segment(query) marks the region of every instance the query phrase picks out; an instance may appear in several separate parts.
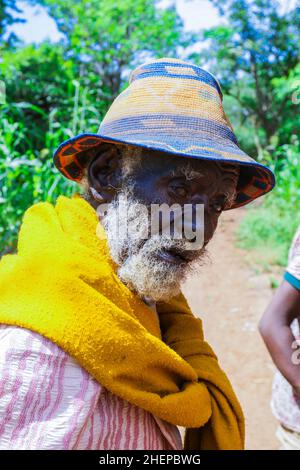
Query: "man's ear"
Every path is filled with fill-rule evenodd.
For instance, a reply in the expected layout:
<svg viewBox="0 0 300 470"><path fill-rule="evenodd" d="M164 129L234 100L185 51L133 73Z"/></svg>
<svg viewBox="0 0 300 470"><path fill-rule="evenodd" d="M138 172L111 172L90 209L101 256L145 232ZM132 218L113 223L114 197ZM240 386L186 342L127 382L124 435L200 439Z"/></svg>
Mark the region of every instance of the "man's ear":
<svg viewBox="0 0 300 470"><path fill-rule="evenodd" d="M104 201L102 202L110 202L113 198L121 185L121 152L119 148L113 144L102 144L101 149L99 153L90 164L88 170L88 179L90 187L94 188Z"/></svg>

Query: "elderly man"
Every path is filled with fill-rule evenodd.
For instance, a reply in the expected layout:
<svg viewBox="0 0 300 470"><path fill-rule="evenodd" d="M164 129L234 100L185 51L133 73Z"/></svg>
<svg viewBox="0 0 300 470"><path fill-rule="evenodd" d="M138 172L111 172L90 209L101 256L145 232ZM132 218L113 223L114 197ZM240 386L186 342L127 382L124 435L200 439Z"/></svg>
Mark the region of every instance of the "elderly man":
<svg viewBox="0 0 300 470"><path fill-rule="evenodd" d="M179 60L166 58L143 64L131 73L129 87L119 95L110 108L97 134L82 134L62 144L55 153L54 163L66 177L81 183L86 194L69 199L61 196L54 207L46 202L35 205L26 212L20 232L17 255L5 255L0 264L0 362L1 371L0 400L0 448L7 449L183 449L242 449L244 441L244 425L242 411L226 376L219 366L215 355L203 337L201 321L193 316L181 292L182 282L203 263L206 246L214 235L221 212L246 204L271 190L274 184L272 171L251 159L239 148L233 131L223 111L220 85L211 74L196 66ZM175 209L170 212L170 231L164 231L160 222L153 231L151 208L163 205ZM198 206L203 207L204 221L196 215ZM183 444L177 425L186 428ZM186 207L192 208L192 217L187 217ZM179 219L182 223L181 230L174 230Z"/></svg>

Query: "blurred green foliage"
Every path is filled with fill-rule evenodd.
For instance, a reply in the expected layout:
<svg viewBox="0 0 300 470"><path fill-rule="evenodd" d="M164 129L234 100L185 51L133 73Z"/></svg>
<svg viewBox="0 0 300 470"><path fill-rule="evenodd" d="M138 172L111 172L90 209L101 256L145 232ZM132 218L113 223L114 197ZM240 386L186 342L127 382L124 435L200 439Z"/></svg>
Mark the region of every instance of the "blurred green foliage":
<svg viewBox="0 0 300 470"><path fill-rule="evenodd" d="M260 250L260 260L263 264L266 259L270 263L278 264L282 266L286 265L289 246L296 230L300 223L300 171L299 150L300 148L298 139L295 136L294 143L282 145L274 150L272 156L265 151L265 156L269 161L269 165L275 172L277 179L277 185L271 194L266 196L263 204L256 206L255 204L250 208L246 217L242 222L238 231L239 246L249 249L255 248Z"/></svg>
<svg viewBox="0 0 300 470"><path fill-rule="evenodd" d="M209 46L202 54L202 63L209 62L210 68L220 80L223 90L230 99L228 114L233 123L241 133L243 147L249 152L261 156L264 148L269 145L273 137L277 136L280 144L286 143L290 135L298 129L299 121L294 121L295 107L291 102L290 85L285 81L288 77L293 80L292 74L299 61L299 53L300 9L299 5L292 9L283 11L281 3L277 0L211 0L221 15L225 16L227 22L203 32L203 38L208 41ZM282 80L287 88L287 94L278 84L278 80ZM288 120L290 124L289 135L284 132Z"/></svg>
<svg viewBox="0 0 300 470"><path fill-rule="evenodd" d="M15 251L17 235L24 211L35 202L40 201L47 201L52 202L61 193L70 195L75 191L75 186L71 182L67 182L59 173L54 171L52 161L49 157L49 153L48 148L43 149L39 152L34 152L29 149L23 152L18 150L24 146L27 139L26 130L22 122L16 122L5 116L0 122L0 152L1 156L0 161L0 249L2 253ZM58 144L58 138L62 132L51 131L51 126L45 138L45 143L49 142L49 146L56 141Z"/></svg>
<svg viewBox="0 0 300 470"><path fill-rule="evenodd" d="M16 35L10 31L8 34L8 29L12 24L16 23L25 22L22 18L17 15L21 13L21 11L17 4L17 0L0 0L0 38L7 48L8 47L15 43L17 39Z"/></svg>

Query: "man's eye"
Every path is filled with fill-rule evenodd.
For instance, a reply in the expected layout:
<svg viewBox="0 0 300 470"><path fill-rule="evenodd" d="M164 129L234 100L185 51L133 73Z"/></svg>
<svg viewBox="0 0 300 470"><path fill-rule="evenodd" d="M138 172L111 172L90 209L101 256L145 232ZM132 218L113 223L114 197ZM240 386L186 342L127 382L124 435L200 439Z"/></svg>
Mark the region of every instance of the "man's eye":
<svg viewBox="0 0 300 470"><path fill-rule="evenodd" d="M171 188L176 195L180 197L186 197L188 193L187 189L185 187L181 186L171 186Z"/></svg>

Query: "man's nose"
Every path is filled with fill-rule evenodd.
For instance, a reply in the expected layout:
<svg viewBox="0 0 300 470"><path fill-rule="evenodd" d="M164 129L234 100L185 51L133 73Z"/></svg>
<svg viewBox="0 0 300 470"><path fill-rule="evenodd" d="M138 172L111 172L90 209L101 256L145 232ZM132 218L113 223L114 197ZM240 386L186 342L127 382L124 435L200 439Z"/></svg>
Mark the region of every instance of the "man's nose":
<svg viewBox="0 0 300 470"><path fill-rule="evenodd" d="M198 195L192 199L191 204L192 204L193 214L193 222L192 227L193 231L197 230L198 226L196 224L200 222L202 226L205 225L205 219L207 219L209 215L209 196L206 194L201 194L203 195ZM196 216L197 210L197 205L201 205L204 206L203 212L204 216L204 220L199 221Z"/></svg>
<svg viewBox="0 0 300 470"><path fill-rule="evenodd" d="M216 225L210 205L210 198L208 194L199 195L193 199L193 209L196 210L196 204L203 204L204 208L204 221L201 222L204 223L204 242L207 243L211 240L216 229ZM193 216L193 231L197 229L196 222L194 215Z"/></svg>
<svg viewBox="0 0 300 470"><path fill-rule="evenodd" d="M207 211L209 210L209 201L210 199L208 194L200 194L202 195L197 195L192 198L191 200L191 204L196 207L197 204L201 204L204 205L204 210Z"/></svg>
<svg viewBox="0 0 300 470"><path fill-rule="evenodd" d="M197 202L187 204L182 207L183 212L182 215L182 237L190 241L194 241L202 245L204 241L204 237L205 215L205 201L202 199L197 199Z"/></svg>

